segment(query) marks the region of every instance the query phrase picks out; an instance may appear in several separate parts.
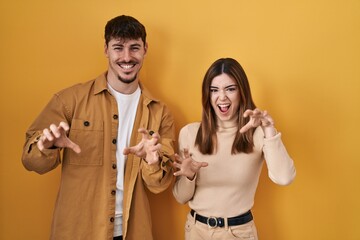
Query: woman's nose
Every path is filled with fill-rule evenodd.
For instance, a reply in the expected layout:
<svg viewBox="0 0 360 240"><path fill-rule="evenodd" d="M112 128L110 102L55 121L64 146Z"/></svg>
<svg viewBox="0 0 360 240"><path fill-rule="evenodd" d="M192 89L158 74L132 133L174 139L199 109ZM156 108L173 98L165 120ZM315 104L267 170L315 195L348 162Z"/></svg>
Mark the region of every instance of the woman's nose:
<svg viewBox="0 0 360 240"><path fill-rule="evenodd" d="M227 96L224 90L220 90L219 93L219 98L222 100L227 98Z"/></svg>

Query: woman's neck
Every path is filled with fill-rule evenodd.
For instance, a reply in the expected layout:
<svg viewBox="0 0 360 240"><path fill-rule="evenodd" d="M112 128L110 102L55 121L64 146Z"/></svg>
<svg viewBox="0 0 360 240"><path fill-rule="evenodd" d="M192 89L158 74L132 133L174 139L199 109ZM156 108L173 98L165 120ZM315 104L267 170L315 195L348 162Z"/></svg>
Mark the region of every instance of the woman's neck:
<svg viewBox="0 0 360 240"><path fill-rule="evenodd" d="M220 130L221 129L227 129L237 127L238 123L237 118L235 118L228 120L225 121L221 120L218 118L217 120L217 124Z"/></svg>

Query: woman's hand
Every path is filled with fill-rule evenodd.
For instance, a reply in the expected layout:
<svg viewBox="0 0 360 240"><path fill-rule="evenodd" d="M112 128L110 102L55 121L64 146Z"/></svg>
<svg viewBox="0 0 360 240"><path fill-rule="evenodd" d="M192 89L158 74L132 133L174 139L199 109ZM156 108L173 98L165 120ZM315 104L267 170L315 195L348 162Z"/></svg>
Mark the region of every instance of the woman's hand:
<svg viewBox="0 0 360 240"><path fill-rule="evenodd" d="M261 126L264 132L265 136L267 138L275 136L277 133L276 129L274 127L274 121L267 111L263 111L259 109L255 108L257 109L251 110L249 109L244 112L243 116L244 118L249 117L250 117L250 119L248 123L240 129L241 134L242 133L246 133L245 132L252 128L257 128L255 127Z"/></svg>
<svg viewBox="0 0 360 240"><path fill-rule="evenodd" d="M208 166L208 163L204 162L198 162L192 159L192 157L188 150L189 149L184 149L184 158L182 158L177 154L175 154L175 162L172 164L179 170L174 173L175 176L186 176L189 180L193 180L196 174L200 169L200 168Z"/></svg>

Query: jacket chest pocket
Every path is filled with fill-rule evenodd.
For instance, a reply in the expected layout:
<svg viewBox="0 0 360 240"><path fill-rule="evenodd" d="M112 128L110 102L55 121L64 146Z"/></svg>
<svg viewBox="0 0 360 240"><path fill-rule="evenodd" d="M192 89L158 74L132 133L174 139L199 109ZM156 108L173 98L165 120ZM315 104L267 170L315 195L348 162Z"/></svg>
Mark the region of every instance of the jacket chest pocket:
<svg viewBox="0 0 360 240"><path fill-rule="evenodd" d="M69 138L75 143L79 145L81 149L81 153L78 154L70 149L65 149L64 154L64 162L73 165L103 165L104 139L104 130L102 121L85 120L77 119L73 119L71 125L71 129L69 134Z"/></svg>

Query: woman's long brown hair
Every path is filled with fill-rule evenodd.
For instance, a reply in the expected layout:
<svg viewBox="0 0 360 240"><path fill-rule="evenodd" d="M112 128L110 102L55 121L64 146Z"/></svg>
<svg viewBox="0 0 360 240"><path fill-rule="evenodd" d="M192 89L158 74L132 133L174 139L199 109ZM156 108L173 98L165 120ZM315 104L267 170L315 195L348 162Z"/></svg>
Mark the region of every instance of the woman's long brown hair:
<svg viewBox="0 0 360 240"><path fill-rule="evenodd" d="M217 118L214 110L211 105L210 96L210 88L212 81L215 77L224 73L233 79L234 79L237 84L240 91L240 102L238 114L238 130L234 140L231 153L234 154L243 152L245 153L249 153L253 151L253 138L254 128L242 134L238 131L250 120L243 117L244 111L248 109L255 109L256 107L252 99L250 87L245 71L237 61L231 58L221 58L214 62L207 71L204 77L202 85L202 104L203 108L202 115L202 119L199 130L198 130L195 142L195 146L198 146L199 150L202 154L211 154L217 151L217 139L216 135L217 127Z"/></svg>

